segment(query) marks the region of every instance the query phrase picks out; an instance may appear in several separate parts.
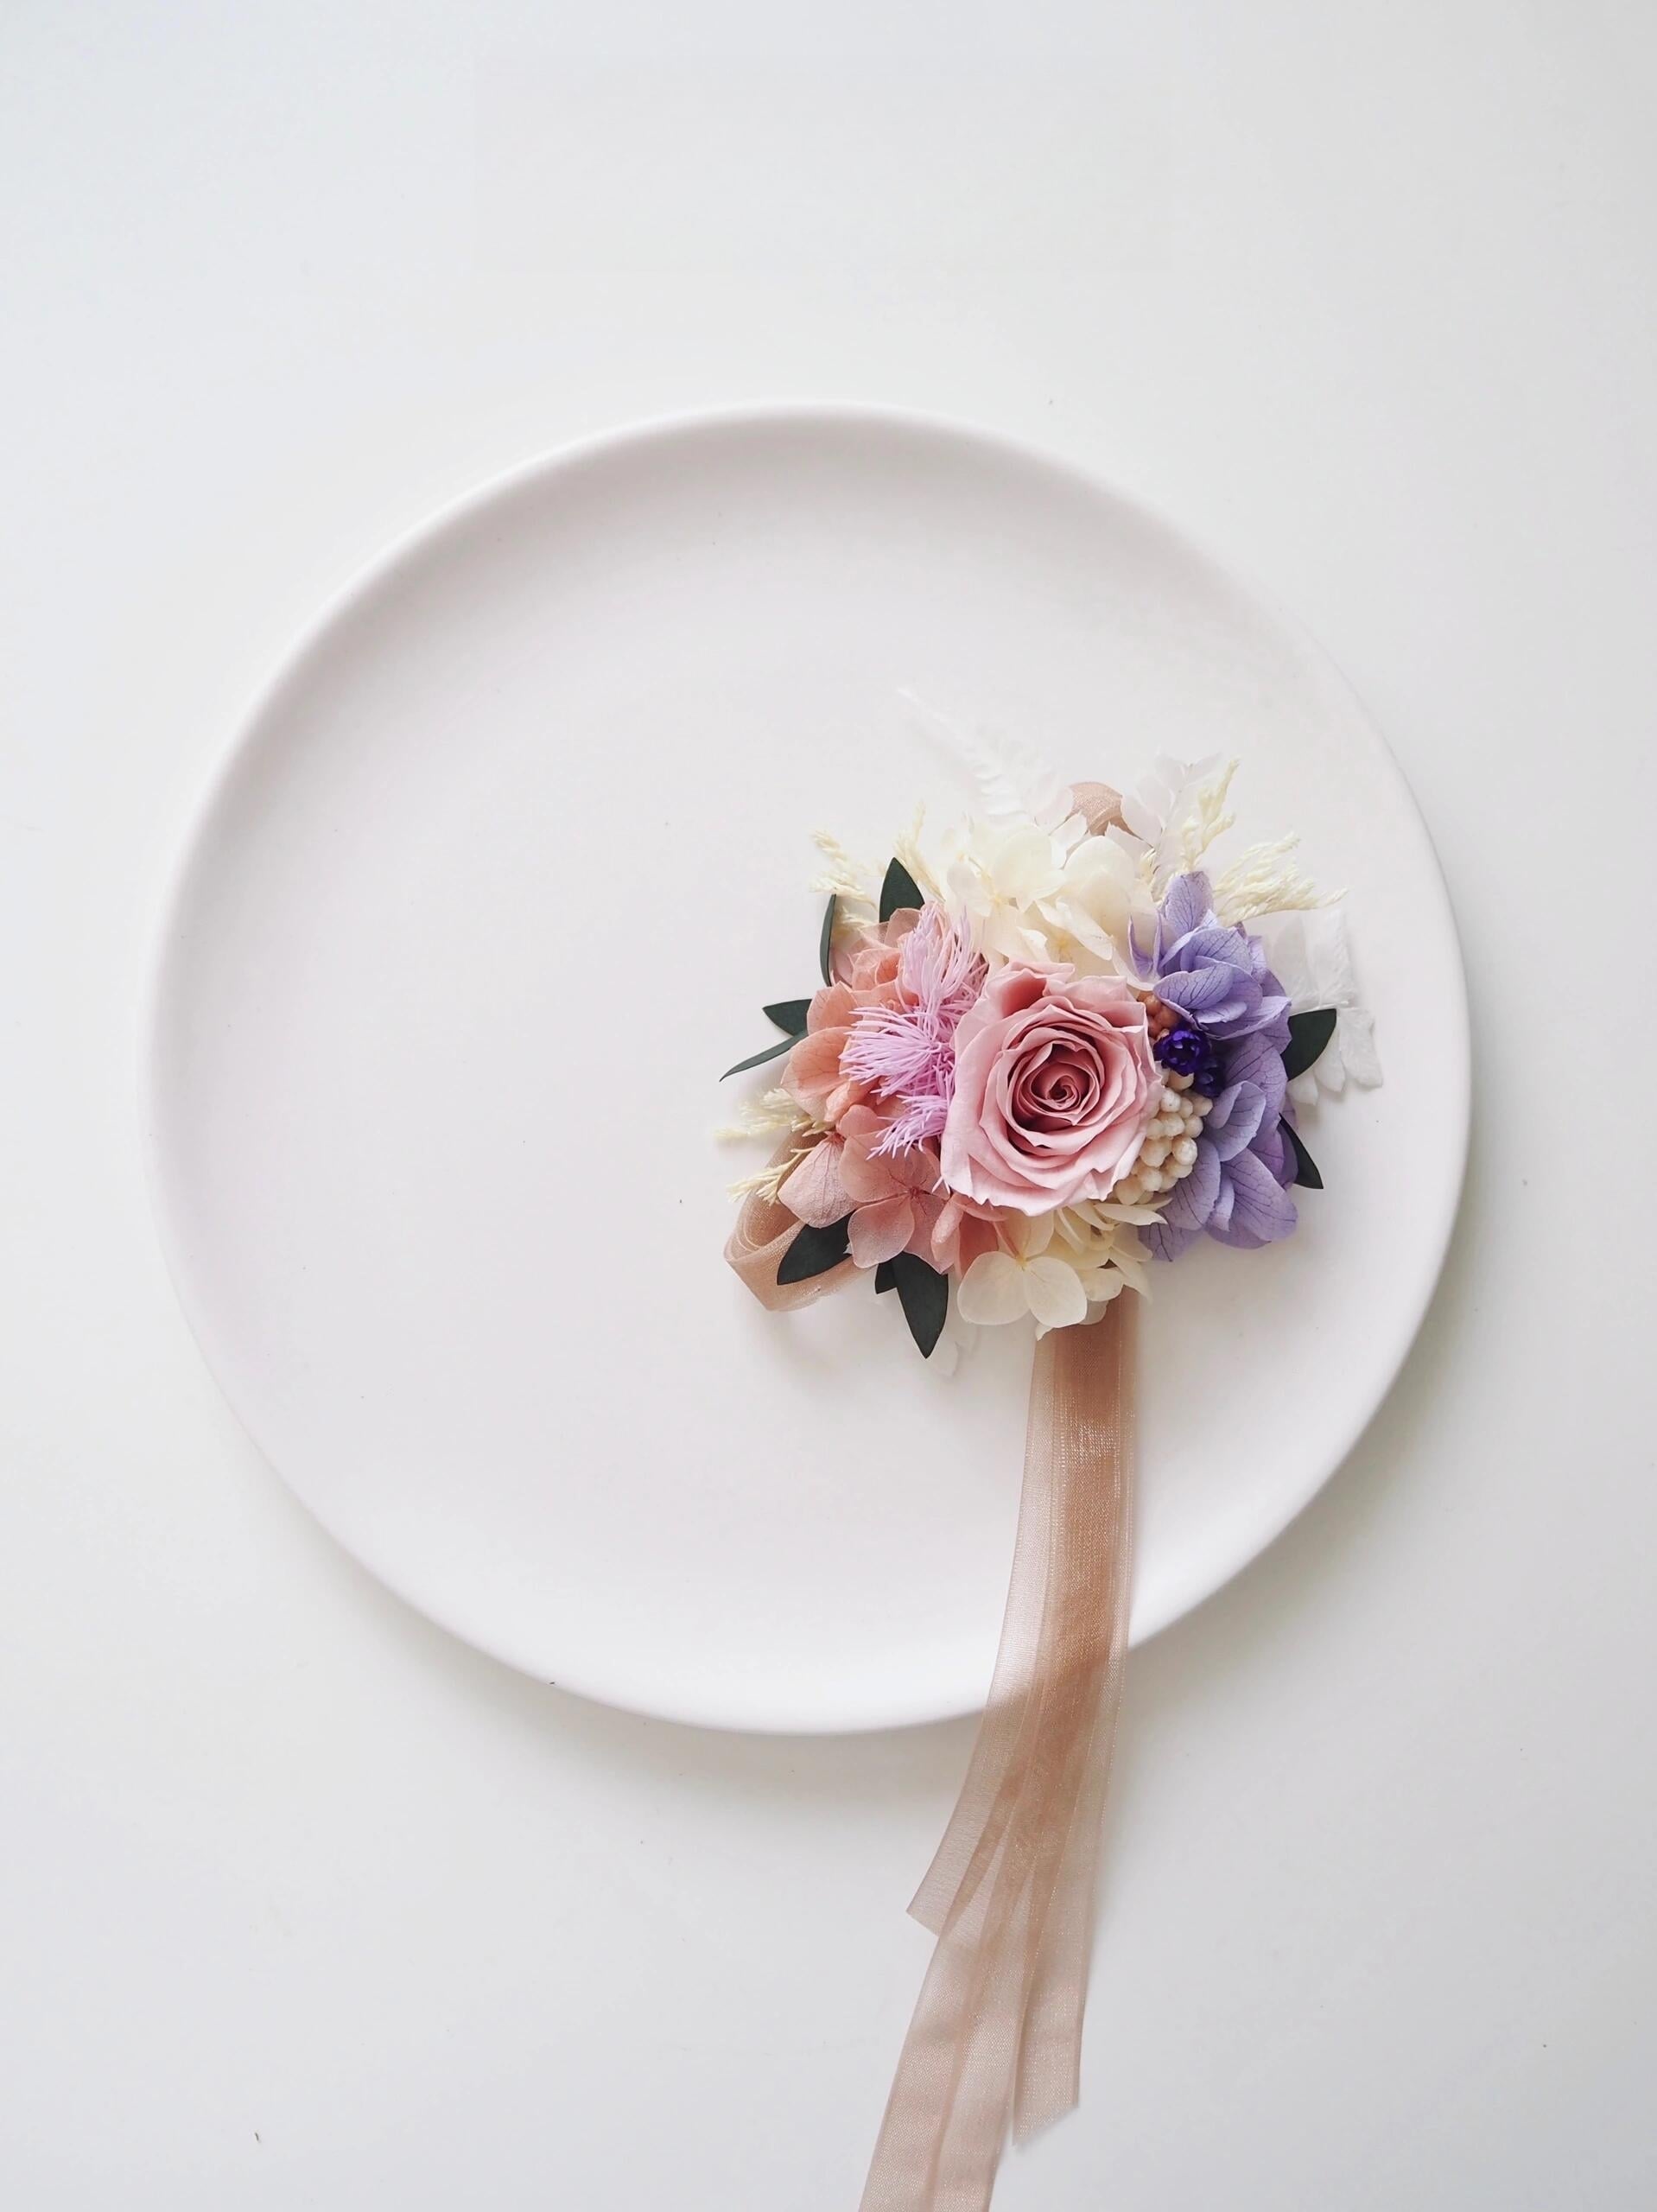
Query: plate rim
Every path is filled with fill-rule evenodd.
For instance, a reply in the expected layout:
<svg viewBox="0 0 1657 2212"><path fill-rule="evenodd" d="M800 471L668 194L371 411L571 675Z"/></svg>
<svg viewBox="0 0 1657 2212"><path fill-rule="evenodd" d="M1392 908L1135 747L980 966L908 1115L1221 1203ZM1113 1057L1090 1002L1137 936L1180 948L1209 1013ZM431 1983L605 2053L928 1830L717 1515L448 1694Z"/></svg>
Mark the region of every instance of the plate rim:
<svg viewBox="0 0 1657 2212"><path fill-rule="evenodd" d="M330 1541L398 1600L467 1645L536 1681L546 1678L517 1655L365 1558L268 1451L232 1397L209 1348L210 1326L193 1287L183 1235L169 1210L161 1142L163 1011L194 869L215 818L272 714L336 629L442 537L535 484L612 454L692 436L769 427L893 429L974 448L990 458L1035 468L1125 512L1160 535L1275 626L1286 640L1339 689L1389 766L1419 829L1429 869L1423 887L1436 897L1455 971L1439 1092L1441 1126L1454 1134L1446 1204L1425 1245L1404 1327L1371 1392L1352 1408L1322 1473L1252 1527L1249 1548L1216 1577L1198 1572L1149 1619L1136 1611L1130 1643L1137 1647L1190 1614L1254 1565L1334 1478L1391 1395L1416 1343L1438 1286L1463 1201L1471 1128L1472 1052L1465 956L1441 859L1415 792L1383 731L1330 651L1273 594L1155 507L1083 464L1032 441L937 412L867 402L793 400L735 404L663 413L575 437L513 463L424 513L350 570L295 634L219 745L178 824L144 948L137 1005L137 1108L143 1178L156 1239L181 1312L214 1388L262 1460ZM557 1686L595 1702L659 1720L738 1732L781 1736L858 1734L954 1719L981 1709L981 1700L893 1700L888 1710L770 1720L629 1696L586 1681L561 1665Z"/></svg>

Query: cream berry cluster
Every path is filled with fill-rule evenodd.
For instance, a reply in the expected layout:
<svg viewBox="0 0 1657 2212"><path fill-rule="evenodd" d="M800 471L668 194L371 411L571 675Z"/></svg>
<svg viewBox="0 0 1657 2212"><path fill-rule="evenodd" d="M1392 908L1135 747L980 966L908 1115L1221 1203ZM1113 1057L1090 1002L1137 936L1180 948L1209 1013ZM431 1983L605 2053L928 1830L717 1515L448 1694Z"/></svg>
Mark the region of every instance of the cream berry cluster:
<svg viewBox="0 0 1657 2212"><path fill-rule="evenodd" d="M1159 1109L1150 1124L1133 1170L1116 1185L1111 1194L1113 1201L1128 1205L1154 1203L1190 1172L1197 1155L1197 1138L1213 1101L1192 1089L1193 1077L1171 1071L1165 1076Z"/></svg>

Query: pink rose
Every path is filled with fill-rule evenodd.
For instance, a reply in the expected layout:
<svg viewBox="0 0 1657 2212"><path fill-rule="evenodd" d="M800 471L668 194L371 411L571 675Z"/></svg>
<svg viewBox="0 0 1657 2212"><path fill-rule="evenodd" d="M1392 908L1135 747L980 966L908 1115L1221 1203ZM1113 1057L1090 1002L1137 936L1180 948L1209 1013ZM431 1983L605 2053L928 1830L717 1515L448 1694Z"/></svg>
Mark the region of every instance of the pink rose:
<svg viewBox="0 0 1657 2212"><path fill-rule="evenodd" d="M1079 1201L1103 1198L1134 1163L1161 1094L1143 1002L1114 976L1077 977L1068 966L1043 971L1015 964L994 972L955 1032L956 1080L941 1142L941 1167L947 1186L981 1204L1000 1205L1032 1216Z"/></svg>

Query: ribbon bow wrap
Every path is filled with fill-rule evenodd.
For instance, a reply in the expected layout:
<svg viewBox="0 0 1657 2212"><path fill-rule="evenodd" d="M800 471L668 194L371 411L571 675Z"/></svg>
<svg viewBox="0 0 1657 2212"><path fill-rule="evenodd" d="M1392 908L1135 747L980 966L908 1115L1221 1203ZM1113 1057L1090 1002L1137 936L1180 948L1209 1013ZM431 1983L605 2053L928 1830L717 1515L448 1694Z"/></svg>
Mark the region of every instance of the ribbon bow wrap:
<svg viewBox="0 0 1657 2212"><path fill-rule="evenodd" d="M1096 1859L1127 1648L1131 1580L1134 1421L1133 1297L1121 1294L1096 1321L1051 1332L1035 1346L1020 1508L1009 1593L989 1697L962 1789L938 1850L910 1910L938 1939L898 2063L860 2212L986 2212L1007 2132L1021 2141L1073 2107L1078 2100L1080 2043L1091 1953ZM743 1206L726 1255L747 1287L771 1310L791 1309L837 1286L841 1270L779 1287L777 1266L798 1224L778 1202L756 1193Z"/></svg>

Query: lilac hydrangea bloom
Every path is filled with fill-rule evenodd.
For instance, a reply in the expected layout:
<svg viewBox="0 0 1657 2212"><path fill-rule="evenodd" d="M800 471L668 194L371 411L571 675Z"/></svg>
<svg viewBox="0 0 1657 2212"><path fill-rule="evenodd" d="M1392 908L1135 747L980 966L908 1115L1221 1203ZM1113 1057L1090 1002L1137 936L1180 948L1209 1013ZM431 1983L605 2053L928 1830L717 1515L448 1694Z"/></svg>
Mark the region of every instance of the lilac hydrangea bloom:
<svg viewBox="0 0 1657 2212"><path fill-rule="evenodd" d="M1253 1249L1288 1236L1296 1225L1297 1211L1288 1192L1297 1165L1280 1124L1287 1110L1287 1087L1281 1055L1289 1039L1289 1001L1267 965L1263 945L1245 931L1217 922L1207 876L1196 872L1174 877L1160 905L1152 944L1130 947L1140 979L1181 1017L1179 1027L1158 1047L1169 1064L1189 1070L1201 1060L1197 1085L1215 1101L1203 1125L1193 1167L1171 1192L1160 1223L1142 1232L1148 1249L1163 1259L1174 1259L1203 1232L1228 1245Z"/></svg>

